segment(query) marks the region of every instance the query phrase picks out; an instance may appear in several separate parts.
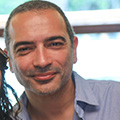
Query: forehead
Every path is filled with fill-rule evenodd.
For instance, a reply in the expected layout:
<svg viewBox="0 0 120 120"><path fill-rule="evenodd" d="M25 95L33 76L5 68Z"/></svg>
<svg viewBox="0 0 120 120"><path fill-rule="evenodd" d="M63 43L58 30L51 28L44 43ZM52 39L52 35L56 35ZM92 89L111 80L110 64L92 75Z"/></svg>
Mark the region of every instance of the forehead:
<svg viewBox="0 0 120 120"><path fill-rule="evenodd" d="M46 10L42 9L44 10L33 10L20 13L19 13L14 16L13 17L10 22L10 26L11 24L14 25L18 23L23 23L24 25L24 23L28 25L29 23L33 21L34 23L32 23L33 25L35 22L39 23L37 22L41 23L40 22L43 24L46 22L53 22L51 23L57 22L57 24L64 24L66 27L65 22L63 18L59 12L53 9L44 9Z"/></svg>
<svg viewBox="0 0 120 120"><path fill-rule="evenodd" d="M18 35L22 36L21 34L24 32L28 31L32 33L33 31L37 34L39 29L39 35L43 33L44 30L44 33L49 31L50 33L54 32L55 33L58 31L62 31L63 33L67 32L66 26L63 18L60 14L60 13L55 10L51 9L48 9L46 10L29 11L25 12L16 14L11 20L9 27L9 31L11 35Z"/></svg>

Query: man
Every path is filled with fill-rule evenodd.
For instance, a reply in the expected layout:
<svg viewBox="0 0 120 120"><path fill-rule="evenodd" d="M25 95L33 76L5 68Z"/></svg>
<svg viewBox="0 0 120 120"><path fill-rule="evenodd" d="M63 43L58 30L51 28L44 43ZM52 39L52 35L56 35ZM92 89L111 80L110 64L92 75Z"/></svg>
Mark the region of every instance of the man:
<svg viewBox="0 0 120 120"><path fill-rule="evenodd" d="M49 2L38 0L40 1L30 1L23 4L15 8L8 19L5 30L5 38L7 50L10 60L9 60L11 71L14 72L19 82L25 87L25 91L21 97L21 102L22 106L21 113L18 114L19 117L24 120L119 120L120 118L119 111L120 113L120 108L118 107L120 95L118 94L120 90L120 83L115 82L101 81L101 82L89 80L87 81L82 78L76 73L72 71L72 66L77 60L76 51L78 40L73 31L66 17L62 11L59 7Z"/></svg>

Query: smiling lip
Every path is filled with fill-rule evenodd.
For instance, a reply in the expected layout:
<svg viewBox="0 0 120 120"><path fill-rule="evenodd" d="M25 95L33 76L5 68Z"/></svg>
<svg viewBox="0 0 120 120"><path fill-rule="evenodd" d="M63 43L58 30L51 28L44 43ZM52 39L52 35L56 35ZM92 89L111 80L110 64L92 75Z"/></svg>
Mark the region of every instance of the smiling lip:
<svg viewBox="0 0 120 120"><path fill-rule="evenodd" d="M43 73L35 74L34 78L35 78L36 81L40 81L40 82L44 81L48 81L52 79L54 78L52 77L54 77L56 73L52 72L46 72L48 73Z"/></svg>

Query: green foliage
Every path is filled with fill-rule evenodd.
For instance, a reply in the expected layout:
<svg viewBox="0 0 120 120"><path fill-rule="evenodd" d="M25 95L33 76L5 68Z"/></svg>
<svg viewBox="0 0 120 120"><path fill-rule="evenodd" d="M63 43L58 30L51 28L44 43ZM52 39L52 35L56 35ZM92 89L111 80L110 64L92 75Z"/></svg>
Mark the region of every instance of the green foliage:
<svg viewBox="0 0 120 120"><path fill-rule="evenodd" d="M66 3L67 3L66 6L67 9L65 10L69 11L73 11L86 10L96 10L105 9L109 9L120 8L120 0L66 0L65 4ZM0 14L9 14L14 8L20 4L25 2L30 0L0 0ZM59 5L60 1L58 0L59 1L55 0L47 0L50 1Z"/></svg>
<svg viewBox="0 0 120 120"><path fill-rule="evenodd" d="M113 9L120 8L120 0L69 0L68 5L68 10L76 11L83 10L94 10L109 9Z"/></svg>
<svg viewBox="0 0 120 120"><path fill-rule="evenodd" d="M9 14L14 8L20 4L26 2L24 1L29 1L27 0L0 0L0 14Z"/></svg>

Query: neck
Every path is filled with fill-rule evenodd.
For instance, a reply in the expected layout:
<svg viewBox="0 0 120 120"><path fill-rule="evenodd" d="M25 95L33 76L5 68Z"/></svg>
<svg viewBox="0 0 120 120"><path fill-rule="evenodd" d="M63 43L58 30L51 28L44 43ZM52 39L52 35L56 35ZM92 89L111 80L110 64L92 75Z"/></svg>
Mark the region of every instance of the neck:
<svg viewBox="0 0 120 120"><path fill-rule="evenodd" d="M55 120L53 119L61 120L62 117L62 120L63 120L63 118L67 119L72 120L74 112L74 93L75 95L74 89L74 85L72 81L73 80L69 80L68 82L62 89L55 93L51 95L43 96L37 95L33 93L29 92L31 91L26 91L27 96L29 100L28 106L28 110L30 115L32 118L32 120L37 120L38 118L43 120ZM34 98L36 99L33 99Z"/></svg>

